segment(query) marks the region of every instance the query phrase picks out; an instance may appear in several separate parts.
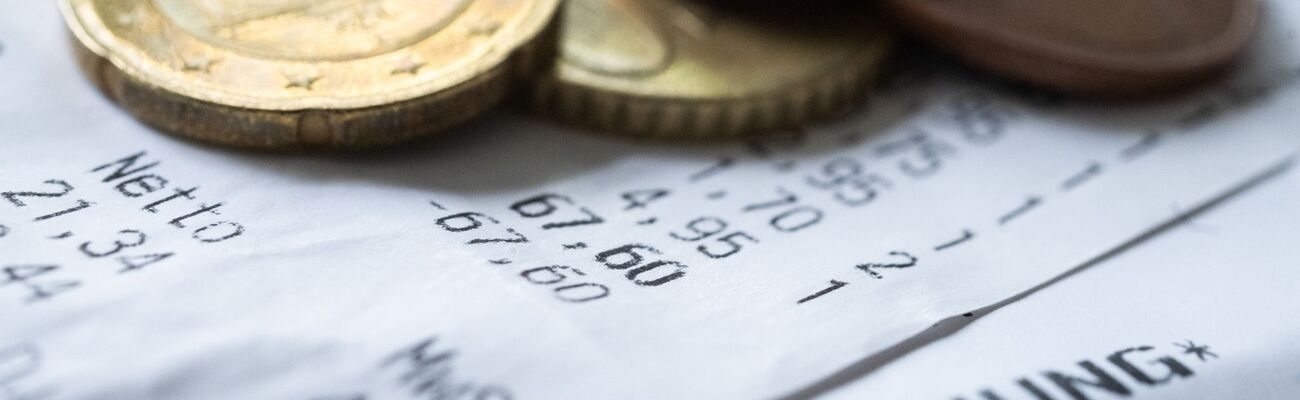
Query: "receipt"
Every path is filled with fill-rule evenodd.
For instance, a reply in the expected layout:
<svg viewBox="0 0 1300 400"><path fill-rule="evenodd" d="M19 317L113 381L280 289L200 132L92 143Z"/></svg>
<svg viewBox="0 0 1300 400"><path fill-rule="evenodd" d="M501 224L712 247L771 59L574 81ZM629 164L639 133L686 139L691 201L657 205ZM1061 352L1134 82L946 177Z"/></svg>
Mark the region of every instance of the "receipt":
<svg viewBox="0 0 1300 400"><path fill-rule="evenodd" d="M1089 261L1209 201L1230 195L1292 154L1300 140L1293 130L1300 98L1295 86L1299 47L1288 33L1299 22L1294 4L1272 3L1267 31L1241 73L1195 93L1153 104L1096 104L1006 89L934 64L890 81L867 106L837 123L754 143L716 145L654 144L603 137L505 110L439 139L392 151L357 154L261 154L204 147L159 134L139 124L97 94L76 72L55 7L47 2L4 0L0 24L0 135L0 322L0 381L8 397L41 398L571 399L756 398L786 395L949 318L996 303Z"/></svg>
<svg viewBox="0 0 1300 400"><path fill-rule="evenodd" d="M1300 210L1294 206L1300 198L1300 175L1293 171L1278 181L1272 181L1137 247L976 320L953 335L918 350L860 380L830 393L826 398L861 399L1020 399L1024 398L1091 399L1126 397L1141 399L1238 398L1261 399L1300 399L1300 350L1294 342L1300 335L1300 304L1293 295L1300 282L1300 270L1293 265L1300 253L1292 241L1300 232Z"/></svg>

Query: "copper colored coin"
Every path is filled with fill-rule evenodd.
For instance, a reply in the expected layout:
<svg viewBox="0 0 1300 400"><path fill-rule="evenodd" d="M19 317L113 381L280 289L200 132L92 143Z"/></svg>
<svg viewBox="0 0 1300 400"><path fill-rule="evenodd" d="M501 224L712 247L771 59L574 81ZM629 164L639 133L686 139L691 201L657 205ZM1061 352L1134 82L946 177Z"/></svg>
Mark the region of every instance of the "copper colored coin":
<svg viewBox="0 0 1300 400"><path fill-rule="evenodd" d="M971 63L1001 75L1073 93L1104 96L1137 96L1179 88L1202 80L1222 70L1244 49L1255 31L1260 12L1257 0L887 0L890 11L905 28Z"/></svg>

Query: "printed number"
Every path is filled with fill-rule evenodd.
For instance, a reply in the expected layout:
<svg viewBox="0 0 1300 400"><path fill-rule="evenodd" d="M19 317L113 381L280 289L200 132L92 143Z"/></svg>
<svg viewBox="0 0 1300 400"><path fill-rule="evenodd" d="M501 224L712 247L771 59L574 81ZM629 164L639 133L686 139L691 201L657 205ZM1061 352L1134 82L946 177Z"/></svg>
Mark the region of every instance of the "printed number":
<svg viewBox="0 0 1300 400"><path fill-rule="evenodd" d="M435 221L436 225L449 232L464 232L474 230L483 227L484 223L487 222L495 225L500 223L495 219L485 214L474 212L465 212L446 216ZM528 239L523 235L510 228L506 228L505 231L510 236L499 238L480 238L472 239L466 243L470 244L495 243L527 243Z"/></svg>
<svg viewBox="0 0 1300 400"><path fill-rule="evenodd" d="M85 200L78 200L75 205L66 209L54 212L44 215L36 217L32 220L37 222L61 216L85 209L95 204L96 203L89 202Z"/></svg>
<svg viewBox="0 0 1300 400"><path fill-rule="evenodd" d="M892 188L892 183L879 175L873 174L856 177L846 181L845 185L834 192L833 197L839 202L847 206L853 207L868 204L875 200L879 195L881 191Z"/></svg>
<svg viewBox="0 0 1300 400"><path fill-rule="evenodd" d="M534 268L522 271L520 274L524 279L535 284L540 284L544 285L557 283L564 280L568 277L560 271L565 270L570 270L576 275L581 276L585 276L586 274L576 269L566 266L554 265L556 266L547 266ZM540 279L535 276L542 273L544 277Z"/></svg>
<svg viewBox="0 0 1300 400"><path fill-rule="evenodd" d="M795 232L813 226L823 219L823 212L819 209L808 206L798 206L798 195L778 186L777 191L781 197L775 200L748 205L743 208L744 213L780 207L793 206L777 214L769 220L769 224L778 231L785 232Z"/></svg>
<svg viewBox="0 0 1300 400"><path fill-rule="evenodd" d="M932 176L941 170L945 158L950 158L955 155L957 150L954 146L931 138L928 134L921 132L910 137L883 145L876 150L880 156L885 157L906 153L908 155L897 162L900 170L908 176L918 179Z"/></svg>
<svg viewBox="0 0 1300 400"><path fill-rule="evenodd" d="M707 216L694 219L686 224L687 233L669 232L670 237L687 242L695 242L710 238L725 231L728 227L727 223L720 218ZM717 243L711 243L699 245L696 250L709 257L717 259L724 258L738 253L742 248L741 240L753 243L758 243L757 239L744 232L737 231L725 234L717 239Z"/></svg>
<svg viewBox="0 0 1300 400"><path fill-rule="evenodd" d="M847 158L839 158L829 161L823 165L820 171L820 176L809 175L806 179L807 183L815 188L824 189L832 189L843 185L848 181L853 178L859 177L863 172L864 168L862 164L856 160Z"/></svg>
<svg viewBox="0 0 1300 400"><path fill-rule="evenodd" d="M610 269L621 270L626 270L626 278L639 285L648 286L658 286L675 280L685 275L686 265L673 261L658 260L644 263L647 254L659 255L663 253L657 249L643 244L629 244L599 253L595 259ZM651 277L643 277L643 275L651 275Z"/></svg>
<svg viewBox="0 0 1300 400"><path fill-rule="evenodd" d="M727 229L728 224L720 218L707 216L694 219L686 224L686 229L692 233L686 233L680 234L676 232L670 232L669 235L676 239L689 242L693 242L705 239L715 234L721 233Z"/></svg>
<svg viewBox="0 0 1300 400"><path fill-rule="evenodd" d="M0 283L0 287L6 286L10 284L19 284L27 288L31 292L25 300L26 303L32 303L50 298L78 287L80 283L76 281L67 280L48 282L34 282L35 278L58 270L59 266L49 265L21 265L17 266L7 266L2 269L5 278Z"/></svg>
<svg viewBox="0 0 1300 400"><path fill-rule="evenodd" d="M818 209L806 206L803 206L788 210L777 215L770 220L770 225L779 231L784 232L796 232L816 224L821 221L824 215L822 211Z"/></svg>
<svg viewBox="0 0 1300 400"><path fill-rule="evenodd" d="M1018 116L1016 112L997 105L988 93L977 91L958 93L948 101L947 108L951 119L956 122L964 139L973 144L980 145L988 145L997 141L1005 134L1007 122Z"/></svg>
<svg viewBox="0 0 1300 400"><path fill-rule="evenodd" d="M635 190L623 193L621 196L628 203L623 210L643 209L652 203L669 195L671 191L664 189L648 189L646 190Z"/></svg>
<svg viewBox="0 0 1300 400"><path fill-rule="evenodd" d="M58 270L60 267L53 265L22 265L18 266L8 266L3 268L4 276L4 280L0 285L12 283L25 283L32 279Z"/></svg>
<svg viewBox="0 0 1300 400"><path fill-rule="evenodd" d="M542 194L512 204L510 208L524 218L538 218L550 216L556 212L561 207L556 203L561 203L576 207L575 202L569 197L556 194ZM545 230L603 223L603 219L588 209L580 206L576 208L584 217L575 220L547 223L541 226Z"/></svg>
<svg viewBox="0 0 1300 400"><path fill-rule="evenodd" d="M597 254L595 260L604 264L609 268L617 270L624 270L637 265L643 262L646 257L637 250L642 250L646 252L658 255L663 253L662 252L650 246L641 244L627 244L613 249L607 250ZM614 261L620 255L627 255L627 260L622 262Z"/></svg>
<svg viewBox="0 0 1300 400"><path fill-rule="evenodd" d="M127 229L119 231L118 234L126 239L124 240L114 240L110 245L98 245L89 241L82 243L79 247L82 253L91 258L99 258L113 255L127 248L135 247L144 244L146 240L146 235L140 231Z"/></svg>
<svg viewBox="0 0 1300 400"><path fill-rule="evenodd" d="M854 207L865 205L875 200L883 190L892 188L892 182L877 174L864 174L864 168L857 160L842 158L825 163L817 175L810 175L806 177L806 182L812 187L825 190L832 190L832 195L835 200L847 206Z"/></svg>
<svg viewBox="0 0 1300 400"><path fill-rule="evenodd" d="M606 286L594 283L581 283L571 285L561 286L554 289L555 296L564 301L579 303L590 301L606 297L609 295L610 291Z"/></svg>
<svg viewBox="0 0 1300 400"><path fill-rule="evenodd" d="M884 277L874 269L903 269L912 267L916 265L918 259L907 252L899 251L892 251L888 253L891 256L903 258L906 261L890 263L866 263L855 266L875 279L881 279Z"/></svg>
<svg viewBox="0 0 1300 400"><path fill-rule="evenodd" d="M47 192L29 191L12 191L0 193L0 196L7 200L16 207L25 207L29 205L23 198L58 198L68 194L75 188L64 180L53 179L42 182L51 185L58 186L60 190ZM76 204L66 209L46 214L35 218L32 220L38 222L71 213L88 208L95 204L84 200L78 200Z"/></svg>
<svg viewBox="0 0 1300 400"><path fill-rule="evenodd" d="M42 182L44 183L60 187L60 191L48 192L24 191L16 192L6 192L0 193L0 197L4 198L17 207L25 207L27 204L20 198L56 198L61 197L69 193L75 188L64 180L52 179Z"/></svg>
<svg viewBox="0 0 1300 400"><path fill-rule="evenodd" d="M464 212L447 216L436 220L436 224L445 230L451 232L462 232L476 229L482 227L483 219L494 224L500 223L497 220L484 214L473 212Z"/></svg>
<svg viewBox="0 0 1300 400"><path fill-rule="evenodd" d="M649 286L658 286L684 276L687 266L678 262L670 261L655 261L632 269L627 272L626 277L638 285ZM659 269L660 267L664 267L669 272L652 279L642 278L640 276Z"/></svg>
<svg viewBox="0 0 1300 400"><path fill-rule="evenodd" d="M727 249L723 251L714 250L711 244L700 245L697 249L706 256L717 259L726 258L739 252L743 247L740 242L742 239L751 243L758 243L758 240L743 232L737 231L723 236L717 239L718 243L723 243L727 245Z"/></svg>
<svg viewBox="0 0 1300 400"><path fill-rule="evenodd" d="M552 290L557 299L569 302L581 303L607 297L610 292L607 286L594 283L580 283L556 287ZM582 271L568 266L555 265L534 268L522 271L520 275L529 282L540 285L551 285L560 283L571 276L561 272L566 270L577 276L586 276Z"/></svg>
<svg viewBox="0 0 1300 400"><path fill-rule="evenodd" d="M777 187L777 192L780 197L774 200L747 205L741 209L745 212L752 212L777 207L796 204L799 201L797 195L783 188Z"/></svg>
<svg viewBox="0 0 1300 400"><path fill-rule="evenodd" d="M118 231L119 239L113 240L111 244L98 243L91 241L84 242L78 247L82 253L91 258L101 258L115 255L128 248L136 247L144 244L147 238L146 234L137 230L128 229ZM140 255L126 255L115 258L124 267L117 272L123 273L138 270L171 257L175 253L168 252Z"/></svg>
<svg viewBox="0 0 1300 400"><path fill-rule="evenodd" d="M118 262L124 266L119 272L122 273L138 270L169 258L175 254L167 251L167 253L160 253L130 256L117 257Z"/></svg>

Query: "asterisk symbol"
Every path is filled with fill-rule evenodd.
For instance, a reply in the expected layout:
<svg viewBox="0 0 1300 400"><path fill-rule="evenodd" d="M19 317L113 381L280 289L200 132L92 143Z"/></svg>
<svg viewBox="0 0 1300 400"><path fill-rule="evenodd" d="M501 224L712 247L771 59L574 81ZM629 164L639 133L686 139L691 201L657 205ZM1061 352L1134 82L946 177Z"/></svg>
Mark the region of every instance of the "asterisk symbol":
<svg viewBox="0 0 1300 400"><path fill-rule="evenodd" d="M1214 358L1218 358L1217 354L1209 351L1210 346L1206 345L1198 345L1187 339L1186 344L1174 343L1174 345L1183 349L1184 349L1184 354L1192 354L1202 361L1206 361L1206 356Z"/></svg>

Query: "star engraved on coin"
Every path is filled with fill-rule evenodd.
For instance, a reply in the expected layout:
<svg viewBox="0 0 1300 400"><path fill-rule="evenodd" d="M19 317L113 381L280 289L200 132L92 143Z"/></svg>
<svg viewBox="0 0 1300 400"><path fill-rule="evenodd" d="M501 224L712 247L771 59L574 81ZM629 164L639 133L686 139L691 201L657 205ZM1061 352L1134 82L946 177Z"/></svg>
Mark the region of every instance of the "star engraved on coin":
<svg viewBox="0 0 1300 400"><path fill-rule="evenodd" d="M399 62L396 68L391 71L391 75L408 74L414 75L418 73L420 69L426 65L427 63L417 57L407 57Z"/></svg>
<svg viewBox="0 0 1300 400"><path fill-rule="evenodd" d="M1218 358L1217 354L1209 351L1210 346L1206 345L1198 345L1187 339L1186 344L1174 343L1174 345L1184 349L1184 354L1192 354L1202 361L1206 361L1206 356L1210 356L1212 358Z"/></svg>
<svg viewBox="0 0 1300 400"><path fill-rule="evenodd" d="M313 73L298 73L300 74L288 75L285 76L288 81L284 87L284 88L289 89L297 88L310 91L315 83L321 79L320 75Z"/></svg>
<svg viewBox="0 0 1300 400"><path fill-rule="evenodd" d="M213 65L220 61L211 58L204 54L200 54L195 56L182 58L182 70L188 72L196 72L206 74L210 73L210 71Z"/></svg>

